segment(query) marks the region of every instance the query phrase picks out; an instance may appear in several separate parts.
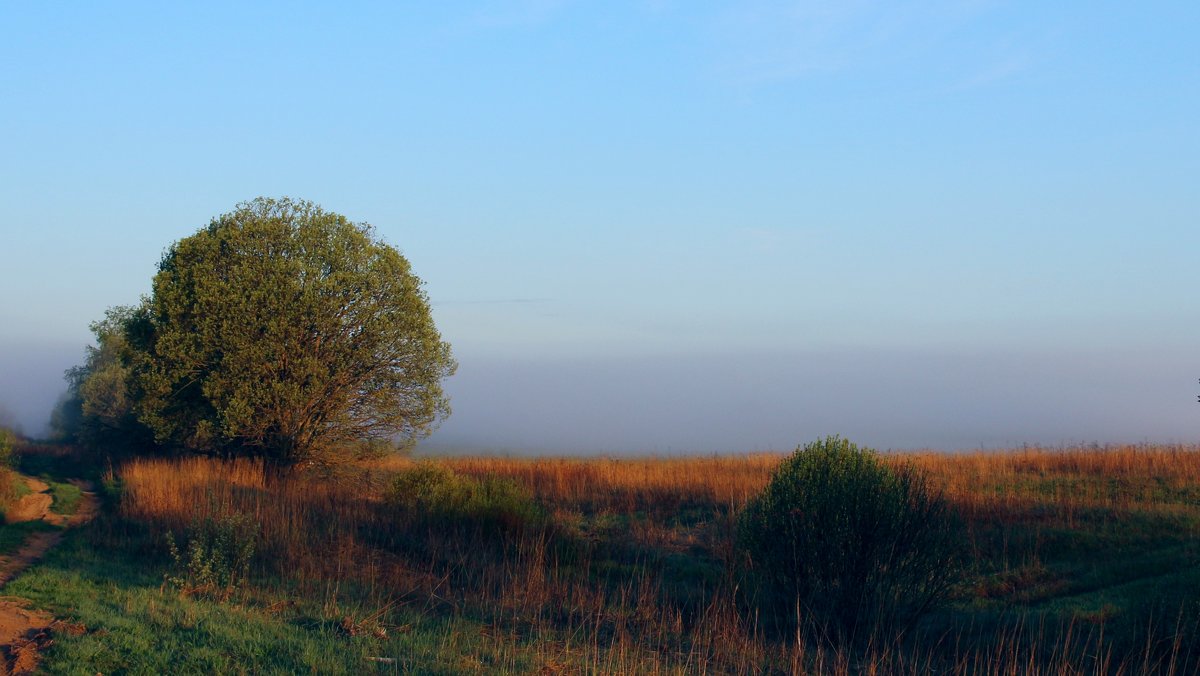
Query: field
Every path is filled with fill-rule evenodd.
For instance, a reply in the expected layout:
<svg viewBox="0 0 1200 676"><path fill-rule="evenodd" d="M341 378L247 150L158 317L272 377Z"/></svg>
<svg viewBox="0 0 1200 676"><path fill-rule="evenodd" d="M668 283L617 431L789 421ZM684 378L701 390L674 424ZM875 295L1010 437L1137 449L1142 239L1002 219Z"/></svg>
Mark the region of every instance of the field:
<svg viewBox="0 0 1200 676"><path fill-rule="evenodd" d="M87 630L56 637L41 666L52 673L250 672L393 673L1195 673L1200 664L1200 447L1123 446L887 456L887 463L912 463L927 472L963 520L968 572L949 604L930 614L900 641L853 650L817 645L780 631L759 614L735 540L737 513L765 485L782 456L773 454L643 459L589 459L480 457L375 461L332 472L274 479L251 461L141 459L99 472L108 504L95 523L68 536L45 560L5 587L6 594L24 597ZM73 469L73 457L63 449L27 449L24 463L60 480ZM404 497L431 487L431 501L416 504ZM397 475L408 477L400 492L392 492Z"/></svg>

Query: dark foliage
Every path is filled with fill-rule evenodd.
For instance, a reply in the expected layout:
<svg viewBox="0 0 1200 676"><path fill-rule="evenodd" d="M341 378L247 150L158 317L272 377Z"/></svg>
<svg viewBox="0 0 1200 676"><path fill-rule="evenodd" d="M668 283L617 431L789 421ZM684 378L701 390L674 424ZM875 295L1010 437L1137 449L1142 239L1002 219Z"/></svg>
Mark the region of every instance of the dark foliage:
<svg viewBox="0 0 1200 676"><path fill-rule="evenodd" d="M749 557L763 607L785 627L799 626L818 639L840 644L897 639L920 615L945 599L959 572L960 531L944 500L922 475L912 468L891 469L876 454L835 436L806 445L783 462L763 492L748 503L739 520L739 543Z"/></svg>

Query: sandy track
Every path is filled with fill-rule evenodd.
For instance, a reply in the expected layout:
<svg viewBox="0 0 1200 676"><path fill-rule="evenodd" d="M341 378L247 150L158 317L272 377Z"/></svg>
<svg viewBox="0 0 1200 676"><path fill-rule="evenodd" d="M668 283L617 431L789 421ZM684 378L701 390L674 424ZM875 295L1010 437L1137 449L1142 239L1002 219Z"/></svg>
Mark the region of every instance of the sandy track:
<svg viewBox="0 0 1200 676"><path fill-rule="evenodd" d="M29 600L12 597L0 598L0 650L4 659L0 663L0 674L30 674L36 671L39 658L39 650L51 642L51 634L56 631L81 632L84 628L56 620L47 612L29 609ZM33 492L21 498L15 506L5 513L7 523L42 520L60 527L73 527L85 523L93 518L98 508L98 500L87 483L76 483L84 492L76 513L69 516L55 514L49 510L54 498L48 493L49 486L38 480L26 477L25 481ZM62 539L62 531L34 532L14 554L0 557L0 586L4 585L38 560Z"/></svg>
<svg viewBox="0 0 1200 676"><path fill-rule="evenodd" d="M41 519L48 513L53 500L52 496L48 493L49 487L45 482L25 476L24 481L32 492L20 498L17 503L5 512L5 521L9 524L36 520Z"/></svg>

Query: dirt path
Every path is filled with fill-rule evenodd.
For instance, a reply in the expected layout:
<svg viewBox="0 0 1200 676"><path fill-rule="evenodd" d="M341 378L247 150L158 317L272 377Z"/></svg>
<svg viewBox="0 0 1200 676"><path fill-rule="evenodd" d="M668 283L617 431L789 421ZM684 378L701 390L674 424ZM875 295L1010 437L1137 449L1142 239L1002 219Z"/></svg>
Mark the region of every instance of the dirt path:
<svg viewBox="0 0 1200 676"><path fill-rule="evenodd" d="M48 493L49 487L45 482L29 477L24 477L25 482L31 492L19 499L17 503L5 512L5 522L10 524L41 519L48 513L53 500L52 496Z"/></svg>
<svg viewBox="0 0 1200 676"><path fill-rule="evenodd" d="M0 650L4 659L0 664L0 674L21 674L34 673L38 663L39 650L51 642L51 634L56 631L79 632L84 628L56 620L46 612L29 609L30 602L16 597L0 597ZM69 516L56 514L50 511L53 500L46 483L27 477L25 481L32 492L22 497L15 506L5 513L6 523L40 520L62 528L78 526L92 519L98 508L98 501L87 482L74 483L84 492L75 514ZM0 587L5 584L38 560L62 538L62 531L34 532L14 554L0 557Z"/></svg>
<svg viewBox="0 0 1200 676"><path fill-rule="evenodd" d="M29 603L26 599L0 599L0 644L3 648L5 658L0 673L9 674L20 674L35 673L39 660L39 648L47 644L55 619L47 613L28 609Z"/></svg>

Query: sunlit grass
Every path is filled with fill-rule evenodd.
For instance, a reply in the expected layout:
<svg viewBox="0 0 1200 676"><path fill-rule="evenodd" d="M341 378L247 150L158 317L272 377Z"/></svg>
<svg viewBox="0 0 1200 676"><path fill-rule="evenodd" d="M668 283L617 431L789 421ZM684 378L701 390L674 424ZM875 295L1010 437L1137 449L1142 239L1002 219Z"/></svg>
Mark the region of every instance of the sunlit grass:
<svg viewBox="0 0 1200 676"><path fill-rule="evenodd" d="M54 481L48 481L53 501L50 508L54 513L62 515L72 515L77 511L83 496L80 488L72 484Z"/></svg>
<svg viewBox="0 0 1200 676"><path fill-rule="evenodd" d="M303 476L271 481L256 462L191 459L132 461L109 478L109 486L123 486L116 509L75 552L86 559L90 545L129 553L112 565L142 571L135 603L155 603L171 621L138 614L151 633L170 633L191 611L217 626L226 606L232 623L264 622L258 656L220 645L228 638L193 636L197 644L237 657L225 662L195 656L197 667L228 668L239 659L261 671L307 665L306 640L351 646L346 662L320 663L334 671L364 664L360 644L418 670L462 673L561 671L691 673L830 672L923 673L931 669L954 673L1087 672L1138 673L1150 669L1184 674L1197 660L1181 637L1196 638L1200 612L1191 606L1200 587L1200 451L1193 447L1127 446L1110 448L1028 449L999 453L888 455L888 462L917 464L940 486L965 522L972 573L950 606L927 618L899 647L852 654L800 645L771 631L744 597L739 555L733 545L734 523L743 503L766 484L781 454L653 459L449 458L430 461L459 475L515 481L549 518L544 526L491 533L474 527L447 529L396 511L408 508L384 500L393 477L414 465L404 458L364 464L331 478ZM167 562L162 544L165 532L183 533L195 520L241 513L261 526L252 580L224 606L159 588ZM75 581L69 559L58 559L61 570L38 588L45 602L69 609ZM155 668L134 657L140 648L102 648L106 637L87 634L93 651L115 650L129 670ZM387 630L371 640L319 628L346 622ZM83 623L102 628L131 600L113 601ZM300 636L285 639L273 622L295 622L301 614L312 621ZM273 640L282 641L277 663L268 658Z"/></svg>

